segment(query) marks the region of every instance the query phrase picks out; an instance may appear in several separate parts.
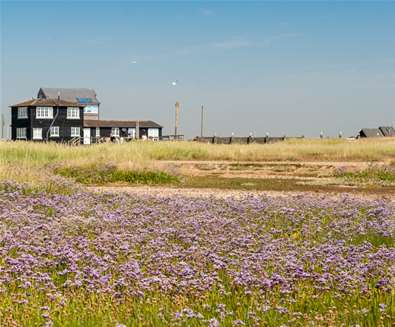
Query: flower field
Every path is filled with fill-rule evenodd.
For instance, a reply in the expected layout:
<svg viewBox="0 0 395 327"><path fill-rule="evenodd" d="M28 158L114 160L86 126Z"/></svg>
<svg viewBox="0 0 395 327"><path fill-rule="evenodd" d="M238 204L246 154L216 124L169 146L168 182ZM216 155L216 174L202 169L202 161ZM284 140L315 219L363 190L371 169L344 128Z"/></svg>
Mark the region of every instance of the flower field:
<svg viewBox="0 0 395 327"><path fill-rule="evenodd" d="M179 196L132 196L124 194L97 194L81 191L68 195L25 192L22 186L2 182L0 189L0 326L247 326L391 326L395 322L395 208L392 202L363 200L345 196L334 198L315 196L264 197L251 194L242 198L194 198Z"/></svg>

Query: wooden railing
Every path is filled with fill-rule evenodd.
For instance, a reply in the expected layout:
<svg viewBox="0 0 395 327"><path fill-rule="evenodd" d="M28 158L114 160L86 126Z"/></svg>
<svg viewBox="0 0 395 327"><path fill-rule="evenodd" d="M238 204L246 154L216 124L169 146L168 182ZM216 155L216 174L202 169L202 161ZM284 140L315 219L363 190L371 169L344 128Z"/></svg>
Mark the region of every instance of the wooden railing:
<svg viewBox="0 0 395 327"><path fill-rule="evenodd" d="M83 138L79 137L76 137L72 138L69 142L68 141L69 145L74 146L81 145L81 139Z"/></svg>

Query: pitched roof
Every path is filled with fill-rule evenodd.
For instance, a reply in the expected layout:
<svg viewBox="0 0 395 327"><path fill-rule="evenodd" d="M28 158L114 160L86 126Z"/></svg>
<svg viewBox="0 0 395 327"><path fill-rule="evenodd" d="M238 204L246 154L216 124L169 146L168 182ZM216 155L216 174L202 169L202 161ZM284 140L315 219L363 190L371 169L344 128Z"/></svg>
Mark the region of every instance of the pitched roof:
<svg viewBox="0 0 395 327"><path fill-rule="evenodd" d="M395 136L395 131L394 127L390 126L380 126L379 128L382 134L387 137L391 137Z"/></svg>
<svg viewBox="0 0 395 327"><path fill-rule="evenodd" d="M97 105L100 103L96 97L96 93L93 89L85 88L40 88L38 94L38 98L46 98L57 99L59 95L60 98L67 101L78 102L85 105L89 104L92 105Z"/></svg>
<svg viewBox="0 0 395 327"><path fill-rule="evenodd" d="M360 136L363 137L382 137L383 135L379 128L363 128L359 133Z"/></svg>
<svg viewBox="0 0 395 327"><path fill-rule="evenodd" d="M68 106L73 107L81 106L81 105L75 102L66 101L61 99L59 101L56 99L31 99L9 106L12 107L20 107L41 106L51 106L51 107L55 106L68 107Z"/></svg>
<svg viewBox="0 0 395 327"><path fill-rule="evenodd" d="M85 120L84 123L84 127L109 127L128 128L132 128L137 126L136 121L116 120ZM139 123L139 127L146 128L162 128L162 126L152 121L147 120L149 121L138 121Z"/></svg>

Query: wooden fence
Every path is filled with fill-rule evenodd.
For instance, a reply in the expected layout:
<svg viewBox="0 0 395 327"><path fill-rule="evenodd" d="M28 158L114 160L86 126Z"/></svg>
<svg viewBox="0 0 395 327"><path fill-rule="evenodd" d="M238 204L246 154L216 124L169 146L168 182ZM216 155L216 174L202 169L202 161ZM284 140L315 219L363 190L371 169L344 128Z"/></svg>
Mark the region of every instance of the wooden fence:
<svg viewBox="0 0 395 327"><path fill-rule="evenodd" d="M285 136L281 137L272 137L268 136L262 137L255 137L251 136L247 137L237 137L233 136L229 137L220 137L214 136L212 137L195 137L194 141L203 143L218 144L265 144L278 142L283 141L290 138ZM302 137L292 137L295 138L304 138Z"/></svg>

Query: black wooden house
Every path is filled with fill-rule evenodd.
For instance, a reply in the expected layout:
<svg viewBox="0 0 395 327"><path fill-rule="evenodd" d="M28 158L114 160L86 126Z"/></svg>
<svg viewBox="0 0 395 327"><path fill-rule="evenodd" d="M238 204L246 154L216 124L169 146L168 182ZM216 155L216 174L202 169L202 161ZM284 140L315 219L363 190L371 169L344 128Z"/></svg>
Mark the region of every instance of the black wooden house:
<svg viewBox="0 0 395 327"><path fill-rule="evenodd" d="M152 121L137 121L115 120L84 120L84 129L91 128L90 135L96 137L106 137L104 138L118 137L128 139L133 139L137 138L142 139L147 139L158 140L162 138L162 126Z"/></svg>
<svg viewBox="0 0 395 327"><path fill-rule="evenodd" d="M62 141L68 141L77 137L81 137L83 126L83 106L80 106L76 103L58 99L34 99L16 104L11 106L11 132L12 140L26 140L41 141L45 140Z"/></svg>
<svg viewBox="0 0 395 327"><path fill-rule="evenodd" d="M125 120L99 120L99 102L96 97L96 93L91 89L40 88L37 99L33 99L16 104L11 106L11 140L51 141L90 144L112 139L137 139L135 138L158 140L162 138L162 126L152 121L139 120L135 121Z"/></svg>

